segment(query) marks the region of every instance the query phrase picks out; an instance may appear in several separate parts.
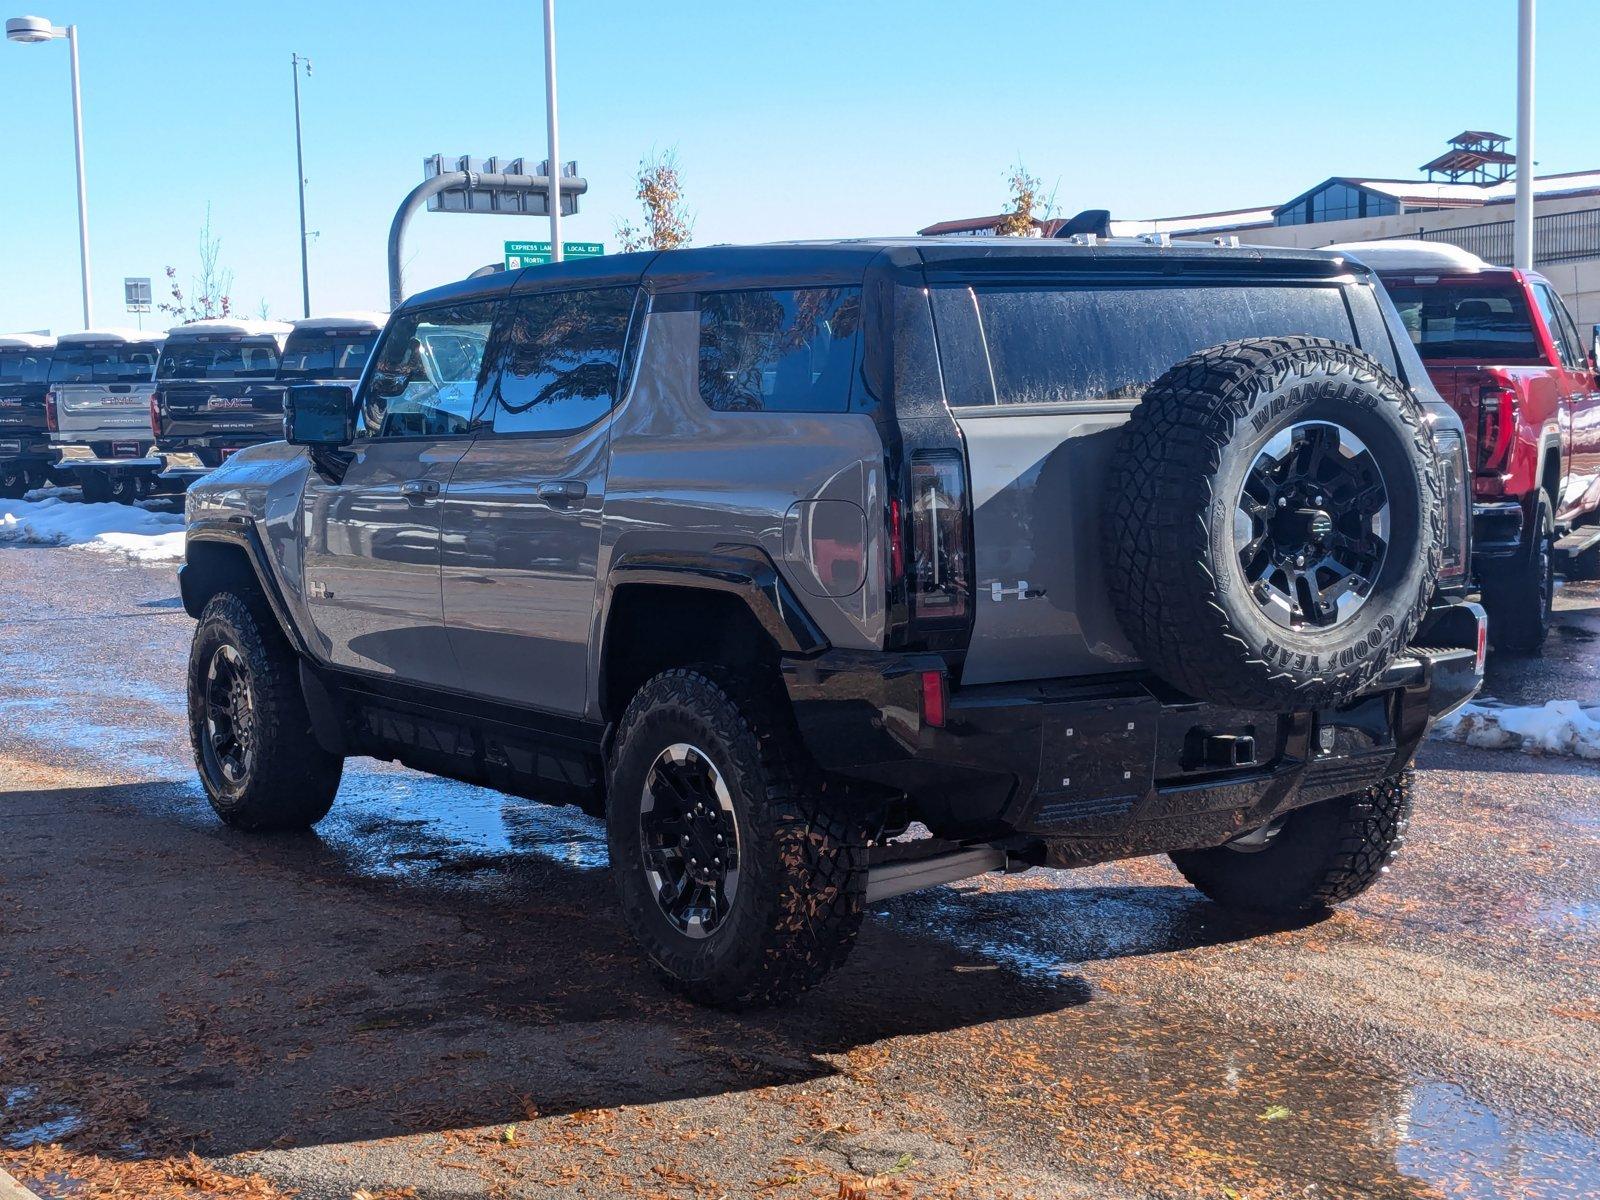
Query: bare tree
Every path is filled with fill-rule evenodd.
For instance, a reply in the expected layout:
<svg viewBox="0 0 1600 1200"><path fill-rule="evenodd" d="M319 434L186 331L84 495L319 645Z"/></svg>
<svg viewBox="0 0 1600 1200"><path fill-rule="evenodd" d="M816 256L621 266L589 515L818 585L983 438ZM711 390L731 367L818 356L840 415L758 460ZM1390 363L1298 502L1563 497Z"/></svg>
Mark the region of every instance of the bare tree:
<svg viewBox="0 0 1600 1200"><path fill-rule="evenodd" d="M1009 181L1010 195L1009 206L996 226L996 234L1002 236L1039 237L1040 231L1036 210L1042 210L1044 215L1048 215L1049 205L1040 195L1042 185L1039 179L1031 175L1022 164L1018 163L1011 170Z"/></svg>
<svg viewBox="0 0 1600 1200"><path fill-rule="evenodd" d="M636 180L637 184L636 197L644 208L643 223L637 226L627 221L616 222L615 233L623 252L647 249L663 250L687 245L692 238L693 218L684 204L681 173L675 149L653 154L642 158Z"/></svg>
<svg viewBox="0 0 1600 1200"><path fill-rule="evenodd" d="M198 257L200 265L199 274L193 278L193 297L187 296L178 280L176 268L169 265L164 270L169 283L171 300L156 306L159 310L169 314L185 324L200 320L227 317L232 311L233 272L219 267L220 239L212 234L211 210L208 204L205 222L200 233Z"/></svg>

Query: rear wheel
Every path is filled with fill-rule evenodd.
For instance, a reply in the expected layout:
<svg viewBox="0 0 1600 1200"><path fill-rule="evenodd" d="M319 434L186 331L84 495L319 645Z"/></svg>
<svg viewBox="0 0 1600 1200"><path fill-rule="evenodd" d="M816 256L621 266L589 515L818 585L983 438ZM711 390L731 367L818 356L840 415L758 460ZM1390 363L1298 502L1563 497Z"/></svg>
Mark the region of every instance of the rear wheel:
<svg viewBox="0 0 1600 1200"><path fill-rule="evenodd" d="M1273 823L1219 847L1171 853L1170 858L1185 878L1212 900L1229 909L1282 916L1321 911L1359 895L1380 879L1398 854L1407 830L1413 801L1414 775L1408 770L1367 789L1295 810Z"/></svg>
<svg viewBox="0 0 1600 1200"><path fill-rule="evenodd" d="M1483 582L1483 601L1489 620L1489 637L1496 648L1514 653L1529 654L1538 652L1545 641L1552 623L1554 586L1554 514L1548 495L1541 490L1538 497L1530 536L1515 561L1502 567L1497 565Z"/></svg>
<svg viewBox="0 0 1600 1200"><path fill-rule="evenodd" d="M29 475L20 461L11 461L0 465L0 498L9 499L20 499L30 487Z"/></svg>
<svg viewBox="0 0 1600 1200"><path fill-rule="evenodd" d="M79 484L83 501L93 503L102 503L111 502L113 498L110 474L95 470L80 470L75 473L75 481Z"/></svg>
<svg viewBox="0 0 1600 1200"><path fill-rule="evenodd" d="M866 822L808 765L782 701L759 682L710 667L668 670L648 681L630 702L619 727L609 780L607 811L610 853L625 922L665 984L699 1003L738 1009L782 1003L814 985L847 957L862 919L867 869Z"/></svg>
<svg viewBox="0 0 1600 1200"><path fill-rule="evenodd" d="M224 592L208 601L195 631L189 664L188 701L191 740L201 780L214 811L228 826L251 831L309 829L329 811L341 778L343 759L324 750L314 737L298 679L295 655L269 616L239 596Z"/></svg>

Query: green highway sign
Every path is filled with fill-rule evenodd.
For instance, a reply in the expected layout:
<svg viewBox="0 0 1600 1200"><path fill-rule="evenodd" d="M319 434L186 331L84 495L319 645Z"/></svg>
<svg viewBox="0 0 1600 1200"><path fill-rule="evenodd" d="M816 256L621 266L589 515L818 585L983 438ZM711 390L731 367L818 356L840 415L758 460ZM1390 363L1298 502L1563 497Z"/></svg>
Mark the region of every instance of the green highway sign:
<svg viewBox="0 0 1600 1200"><path fill-rule="evenodd" d="M505 241L504 246L505 270L516 271L529 266L547 264L551 258L551 243L547 241ZM571 259L600 257L605 254L603 243L581 242L563 242L563 258Z"/></svg>

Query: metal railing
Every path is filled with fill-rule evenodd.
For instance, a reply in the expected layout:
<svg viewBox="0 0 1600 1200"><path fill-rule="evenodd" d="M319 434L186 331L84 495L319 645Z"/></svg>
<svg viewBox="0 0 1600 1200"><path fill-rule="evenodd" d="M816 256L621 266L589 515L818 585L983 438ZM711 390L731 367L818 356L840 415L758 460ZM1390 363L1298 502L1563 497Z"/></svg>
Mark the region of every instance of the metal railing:
<svg viewBox="0 0 1600 1200"><path fill-rule="evenodd" d="M1536 265L1600 257L1600 208L1548 214L1536 217L1534 223L1534 257ZM1447 243L1460 247L1495 265L1510 266L1514 261L1513 221L1506 221L1443 228L1390 235L1380 240L1415 239Z"/></svg>

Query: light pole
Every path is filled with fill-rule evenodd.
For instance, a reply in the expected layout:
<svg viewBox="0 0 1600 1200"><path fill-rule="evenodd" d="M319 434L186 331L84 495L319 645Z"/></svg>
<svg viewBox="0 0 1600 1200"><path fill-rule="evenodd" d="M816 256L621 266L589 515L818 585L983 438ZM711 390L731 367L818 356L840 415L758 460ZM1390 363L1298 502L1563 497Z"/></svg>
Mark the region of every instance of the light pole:
<svg viewBox="0 0 1600 1200"><path fill-rule="evenodd" d="M550 191L549 202L550 214L551 262L560 262L563 258L562 249L560 187L562 171L559 148L557 105L554 0L543 0L545 43L545 61Z"/></svg>
<svg viewBox="0 0 1600 1200"><path fill-rule="evenodd" d="M1516 184L1514 202L1514 265L1521 270L1531 270L1534 265L1533 240L1534 135L1534 82L1535 0L1518 0Z"/></svg>
<svg viewBox="0 0 1600 1200"><path fill-rule="evenodd" d="M303 164L299 84L300 66L304 66L306 76L310 77L312 70L311 61L292 52L291 58L294 93L295 130L297 162L297 178L299 201L300 252L302 271L303 316L310 318L308 258L305 200L305 180Z"/></svg>
<svg viewBox="0 0 1600 1200"><path fill-rule="evenodd" d="M65 37L69 44L72 99L75 139L83 319L85 328L93 328L85 177L81 109L77 26L56 27L47 19L36 16L21 16L6 21L6 38L27 45Z"/></svg>

